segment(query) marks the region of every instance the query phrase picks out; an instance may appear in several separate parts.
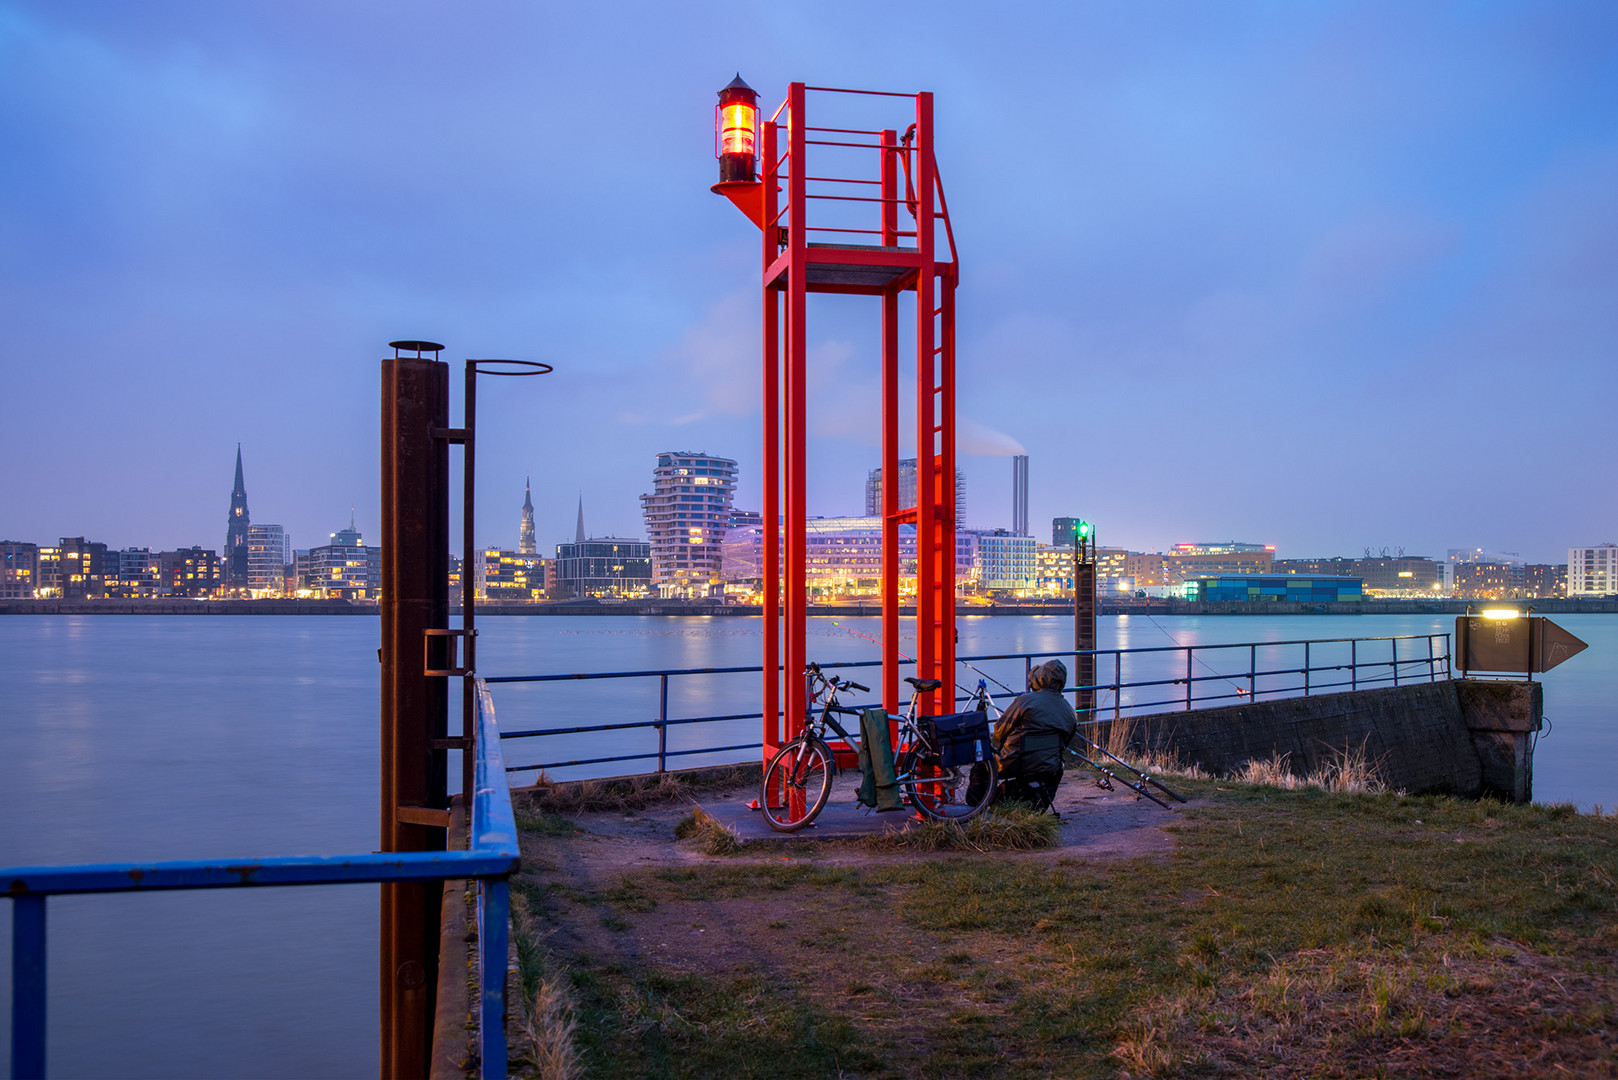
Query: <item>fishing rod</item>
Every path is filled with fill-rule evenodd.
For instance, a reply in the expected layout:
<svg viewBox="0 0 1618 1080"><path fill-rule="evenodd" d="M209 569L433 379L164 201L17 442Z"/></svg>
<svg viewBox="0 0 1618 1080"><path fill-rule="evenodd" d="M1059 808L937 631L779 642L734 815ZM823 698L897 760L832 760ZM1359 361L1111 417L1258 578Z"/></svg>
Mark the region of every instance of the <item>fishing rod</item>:
<svg viewBox="0 0 1618 1080"><path fill-rule="evenodd" d="M1070 747L1064 748L1081 761L1105 776L1114 779L1166 808L1170 807L1144 788L1144 784L1150 783L1180 803L1188 802L1186 798L1168 787L1155 777L1118 756L1088 737L1081 730L1074 733L1095 750L1099 751L1139 777L1139 782L1127 780ZM980 675L979 689L974 692L957 683L956 689L986 706L991 702L982 680L990 681L1007 693L1015 696L1017 692L966 660L960 658L957 662ZM877 644L883 644L880 640L851 627L845 626L834 620L832 625ZM909 660L915 659L900 652L902 658Z"/></svg>
<svg viewBox="0 0 1618 1080"><path fill-rule="evenodd" d="M1137 775L1142 783L1150 783L1179 802L1187 802L1186 798L1169 788L1154 776L1118 756L1088 737L1082 730L1076 730L1075 734L1093 748ZM963 665L978 673L982 678L987 679L1009 693L1016 693L1007 686L965 660L959 660ZM1089 759L1085 758L1076 751L1071 751L1089 764Z"/></svg>

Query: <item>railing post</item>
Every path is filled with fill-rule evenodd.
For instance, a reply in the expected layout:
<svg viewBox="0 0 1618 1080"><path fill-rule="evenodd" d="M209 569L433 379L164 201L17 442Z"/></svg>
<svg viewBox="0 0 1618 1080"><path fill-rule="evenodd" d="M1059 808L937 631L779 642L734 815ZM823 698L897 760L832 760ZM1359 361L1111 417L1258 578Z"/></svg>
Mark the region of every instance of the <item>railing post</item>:
<svg viewBox="0 0 1618 1080"><path fill-rule="evenodd" d="M12 894L13 914L13 959L12 1060L11 1077L16 1078L43 1078L45 1074L46 1028L46 930L45 894Z"/></svg>
<svg viewBox="0 0 1618 1080"><path fill-rule="evenodd" d="M1186 711L1192 711L1193 664L1194 647L1187 647L1186 670Z"/></svg>
<svg viewBox="0 0 1618 1080"><path fill-rule="evenodd" d="M1249 682L1249 701L1256 701L1256 643L1249 645L1250 653Z"/></svg>
<svg viewBox="0 0 1618 1080"><path fill-rule="evenodd" d="M660 676L660 698L658 732L658 773L666 772L666 756L668 705L668 693L669 675L665 673Z"/></svg>
<svg viewBox="0 0 1618 1080"><path fill-rule="evenodd" d="M505 994L509 944L509 882L502 877L482 880L479 892L479 1050L481 1062L480 1076L486 1078L504 1078L507 1074L507 1051L504 1019L506 1008Z"/></svg>
<svg viewBox="0 0 1618 1080"><path fill-rule="evenodd" d="M1351 690L1357 690L1357 638L1351 641Z"/></svg>
<svg viewBox="0 0 1618 1080"><path fill-rule="evenodd" d="M1306 641L1304 644L1304 660L1303 677L1304 683L1303 687L1304 691L1304 696L1309 696L1311 688L1310 673L1311 675L1311 643Z"/></svg>
<svg viewBox="0 0 1618 1080"><path fill-rule="evenodd" d="M1436 669L1432 635L1428 635L1427 639L1428 653L1429 677L1430 682L1436 681Z"/></svg>
<svg viewBox="0 0 1618 1080"><path fill-rule="evenodd" d="M1453 664L1451 634L1446 632L1443 636L1445 641L1444 658L1446 674L1446 679L1453 679Z"/></svg>
<svg viewBox="0 0 1618 1080"><path fill-rule="evenodd" d="M1399 659L1397 654L1398 648L1398 637L1390 638L1390 644L1392 648L1392 659L1393 681L1394 686L1399 686Z"/></svg>
<svg viewBox="0 0 1618 1080"><path fill-rule="evenodd" d="M1114 702L1114 721L1119 720L1121 715L1121 651L1115 650L1114 655L1115 665L1113 686Z"/></svg>

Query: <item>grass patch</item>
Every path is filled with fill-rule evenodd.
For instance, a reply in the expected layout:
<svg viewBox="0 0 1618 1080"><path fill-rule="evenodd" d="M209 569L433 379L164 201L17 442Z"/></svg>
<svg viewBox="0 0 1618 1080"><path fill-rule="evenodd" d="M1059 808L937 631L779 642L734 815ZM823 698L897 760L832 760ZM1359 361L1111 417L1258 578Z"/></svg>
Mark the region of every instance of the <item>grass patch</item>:
<svg viewBox="0 0 1618 1080"><path fill-rule="evenodd" d="M875 851L973 851L983 853L998 850L1032 850L1054 847L1059 839L1060 820L1053 814L1010 806L995 806L964 823L931 820L901 828L893 828L860 840L861 845Z"/></svg>
<svg viewBox="0 0 1618 1080"><path fill-rule="evenodd" d="M518 957L520 1001L511 1003L507 1032L511 1076L531 1076L547 1080L576 1080L583 1075L582 1060L575 1040L577 1007L566 972L558 969L544 941L548 933L532 911L523 890L512 891L512 934Z"/></svg>
<svg viewBox="0 0 1618 1080"><path fill-rule="evenodd" d="M590 948L568 958L581 1058L594 1076L1110 1077L1121 1076L1610 1076L1618 1045L1618 820L1552 807L1189 781L1200 802L1175 815L1176 850L1164 858L1087 862L1077 857L998 859L970 842L972 823L935 848L951 857L824 865L800 857L631 871L592 897L619 914L635 944L615 963ZM700 936L671 927L726 927Z"/></svg>
<svg viewBox="0 0 1618 1080"><path fill-rule="evenodd" d="M693 806L692 811L675 825L674 833L677 839L695 839L706 854L717 856L734 854L741 850L742 843L736 830L720 822L699 806Z"/></svg>

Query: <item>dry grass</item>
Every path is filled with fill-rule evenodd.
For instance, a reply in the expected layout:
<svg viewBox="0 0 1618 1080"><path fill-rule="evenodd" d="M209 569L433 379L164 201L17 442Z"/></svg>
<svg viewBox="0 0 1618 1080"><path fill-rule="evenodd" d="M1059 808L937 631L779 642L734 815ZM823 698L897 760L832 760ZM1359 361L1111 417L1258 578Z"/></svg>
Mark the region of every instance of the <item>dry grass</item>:
<svg viewBox="0 0 1618 1080"><path fill-rule="evenodd" d="M719 856L735 854L742 849L742 842L737 831L719 821L699 806L693 806L691 813L676 824L674 834L677 839L695 839L707 855Z"/></svg>
<svg viewBox="0 0 1618 1080"><path fill-rule="evenodd" d="M1313 788L1331 792L1351 794L1362 793L1378 794L1389 790L1380 773L1379 763L1370 759L1362 745L1358 748L1347 747L1334 752L1332 759L1313 772L1301 775L1290 769L1289 754L1277 754L1264 761L1251 761L1229 778L1242 783L1293 790Z"/></svg>
<svg viewBox="0 0 1618 1080"><path fill-rule="evenodd" d="M507 1036L515 1035L517 1044L513 1055L514 1074L546 1080L577 1080L585 1074L575 1038L577 1010L566 971L551 972L544 940L547 932L541 930L524 894L514 889L511 895L513 937L517 950L522 1002L512 1007Z"/></svg>
<svg viewBox="0 0 1618 1080"><path fill-rule="evenodd" d="M900 850L918 852L955 851L1034 850L1054 847L1059 839L1060 820L1052 814L1013 807L994 806L965 823L931 820L904 828L892 828L864 839L863 845L873 850L884 851Z"/></svg>

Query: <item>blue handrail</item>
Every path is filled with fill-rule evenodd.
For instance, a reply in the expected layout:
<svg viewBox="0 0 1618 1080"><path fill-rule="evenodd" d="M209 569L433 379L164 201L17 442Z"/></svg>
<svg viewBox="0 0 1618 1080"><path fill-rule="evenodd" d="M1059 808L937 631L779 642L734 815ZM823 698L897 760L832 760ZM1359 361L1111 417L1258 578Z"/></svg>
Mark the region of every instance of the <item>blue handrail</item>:
<svg viewBox="0 0 1618 1080"><path fill-rule="evenodd" d="M74 865L0 868L0 882L13 904L13 991L11 1076L16 1080L45 1076L46 1016L46 899L53 895L120 892L478 879L480 1056L482 1077L505 1077L507 1061L503 1014L509 940L509 875L518 869L520 853L497 722L488 688L478 678L475 697L476 760L470 841L468 850Z"/></svg>

